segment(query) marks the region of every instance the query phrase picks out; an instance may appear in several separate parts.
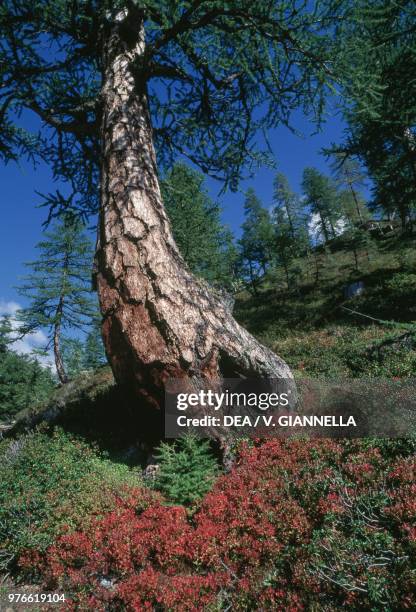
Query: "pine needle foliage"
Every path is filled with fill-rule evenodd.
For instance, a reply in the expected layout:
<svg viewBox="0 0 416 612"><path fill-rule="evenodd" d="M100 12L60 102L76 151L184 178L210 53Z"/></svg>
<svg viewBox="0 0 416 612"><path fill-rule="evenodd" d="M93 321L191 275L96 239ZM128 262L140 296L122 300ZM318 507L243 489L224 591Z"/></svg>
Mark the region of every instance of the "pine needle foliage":
<svg viewBox="0 0 416 612"><path fill-rule="evenodd" d="M158 447L156 457L159 464L159 470L154 484L155 488L161 492L173 503L185 505L193 505L209 491L218 472L218 465L211 451L208 441L200 439L190 434L180 438L174 444L163 443Z"/></svg>
<svg viewBox="0 0 416 612"><path fill-rule="evenodd" d="M225 288L231 288L233 280L237 254L230 230L221 223L221 209L217 202L211 199L206 188L203 175L184 163L176 163L161 183L162 193L165 206L172 225L174 237L181 253L192 271L212 284Z"/></svg>
<svg viewBox="0 0 416 612"><path fill-rule="evenodd" d="M23 283L18 289L19 294L25 297L29 302L28 306L20 310L17 317L20 323L19 331L22 336L43 329L47 330L48 342L47 349L53 344L57 372L61 382L66 382L67 377L62 360L60 344L62 332L68 329L86 331L97 312L91 289L91 277L93 253L91 241L79 219L67 214L63 219L57 222L44 234L44 238L37 246L40 255L37 260L26 264L32 272L24 278Z"/></svg>

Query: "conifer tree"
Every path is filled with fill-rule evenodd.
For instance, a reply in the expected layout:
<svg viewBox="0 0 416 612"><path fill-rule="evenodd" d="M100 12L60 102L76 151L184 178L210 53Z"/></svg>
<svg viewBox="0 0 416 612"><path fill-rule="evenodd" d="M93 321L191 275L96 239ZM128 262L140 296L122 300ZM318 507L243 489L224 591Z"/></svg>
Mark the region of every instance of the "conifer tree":
<svg viewBox="0 0 416 612"><path fill-rule="evenodd" d="M321 115L328 82L341 77L336 68L334 29L349 14L350 2L335 0L318 0L312 4L293 0L170 1L166 0L99 0L69 2L62 0L3 0L0 12L1 107L0 150L6 160L25 155L40 157L49 163L55 178L64 180L71 188L70 208L87 215L101 209L95 275L103 318L103 339L117 381L132 384L148 405L159 408L164 396L164 380L182 375L220 377L223 362L235 372L290 378L289 367L238 325L216 294L189 272L175 244L161 198L155 146L160 164L171 164L175 156L185 156L207 173L236 188L240 177L265 160L267 153L256 134L290 121L291 112L297 108L308 108L314 121ZM36 114L43 123L40 137L26 133L23 119L26 110ZM54 215L69 206L58 193L48 199Z"/></svg>
<svg viewBox="0 0 416 612"><path fill-rule="evenodd" d="M364 227L364 223L371 218L371 213L367 208L365 202L359 193L354 197L349 189L341 189L337 194L339 211L343 219L347 224L348 227Z"/></svg>
<svg viewBox="0 0 416 612"><path fill-rule="evenodd" d="M332 171L336 181L337 186L342 196L343 207L350 221L354 223L362 223L368 218L369 214L361 195L360 190L364 187L366 177L357 160L344 156L341 152L335 152L331 155L333 157L331 165Z"/></svg>
<svg viewBox="0 0 416 612"><path fill-rule="evenodd" d="M62 340L62 356L65 370L69 378L72 379L85 370L94 370L106 364L107 362L101 336L101 328L98 317L94 317L88 326L89 330L86 334L85 338L77 337L64 337Z"/></svg>
<svg viewBox="0 0 416 612"><path fill-rule="evenodd" d="M218 472L218 467L207 440L202 440L191 433L178 439L174 444L162 443L158 449L157 457L159 465L159 470L156 477L155 486L160 491L171 501L175 503L188 505L196 502L209 491Z"/></svg>
<svg viewBox="0 0 416 612"><path fill-rule="evenodd" d="M19 293L29 301L29 305L17 313L21 326L18 331L23 335L45 328L48 333L49 343L53 348L56 369L60 382L64 383L68 381L61 352L61 338L63 331L70 329L85 330L95 313L94 302L91 292L92 248L91 242L80 221L70 215L66 215L52 226L44 235L44 239L37 245L39 256L37 260L26 264L31 270L31 274L24 278L24 282L18 289Z"/></svg>
<svg viewBox="0 0 416 612"><path fill-rule="evenodd" d="M314 168L306 168L304 171L302 185L305 197L305 202L310 208L312 214L317 216L319 233L323 236L325 243L336 236L336 226L341 217L339 206L337 190L332 180Z"/></svg>
<svg viewBox="0 0 416 612"><path fill-rule="evenodd" d="M78 376L83 369L83 364L85 349L84 344L80 338L68 337L63 337L61 341L61 346L62 360L64 367L65 373L70 380Z"/></svg>
<svg viewBox="0 0 416 612"><path fill-rule="evenodd" d="M275 238L274 249L277 263L283 266L285 273L288 289L290 286L290 276L289 271L290 265L294 258L306 252L309 246L309 240L307 222L308 224L308 216L300 199L291 189L286 176L279 172L275 177L274 184L273 203L274 207L273 212L273 219L275 231Z"/></svg>
<svg viewBox="0 0 416 612"><path fill-rule="evenodd" d="M12 331L12 327L10 315L5 315L0 317L0 353L4 353L7 351L12 339L11 337Z"/></svg>
<svg viewBox="0 0 416 612"><path fill-rule="evenodd" d="M261 278L266 272L273 258L274 235L274 231L269 212L264 207L252 188L249 188L246 193L244 205L244 209L245 219L242 225L242 235L239 242L242 272L244 277L248 279L253 294L257 296L258 290L258 286Z"/></svg>
<svg viewBox="0 0 416 612"><path fill-rule="evenodd" d="M104 347L101 334L101 326L98 319L96 319L87 335L85 342L82 362L83 364L83 369L91 370L95 370L107 363Z"/></svg>
<svg viewBox="0 0 416 612"><path fill-rule="evenodd" d="M291 189L287 177L282 173L277 173L275 177L273 185L274 189L273 194L273 199L274 211L282 211L283 216L287 219L289 233L294 242L304 228L304 212L299 197Z"/></svg>
<svg viewBox="0 0 416 612"><path fill-rule="evenodd" d="M380 211L390 217L399 217L403 231L413 225L416 209L416 84L413 74L416 70L416 8L413 0L394 1L388 0L376 0L370 3L360 0L355 5L356 18L341 27L339 32L342 43L340 54L346 65L350 66L350 78L345 88L350 95L344 114L348 125L345 142L339 147L333 147L344 156L355 156L365 165L372 180L372 208ZM363 76L369 69L372 73L371 86Z"/></svg>
<svg viewBox="0 0 416 612"><path fill-rule="evenodd" d="M230 232L221 224L220 215L221 211L219 205L210 198L204 184L204 176L183 163L177 163L161 183L162 197L172 225L173 236L180 251L192 272L214 284L230 286L233 274L234 259L233 248Z"/></svg>
<svg viewBox="0 0 416 612"><path fill-rule="evenodd" d="M32 356L19 354L13 350L13 341L17 337L9 316L0 317L0 421L9 421L21 410L32 407L37 403L45 401L55 386L55 381L49 368L41 366L37 359Z"/></svg>
<svg viewBox="0 0 416 612"><path fill-rule="evenodd" d="M274 211L273 215L275 227L275 255L277 264L282 266L284 270L286 278L287 288L290 289L290 275L289 270L290 264L295 254L296 241L293 237L291 224L283 209L276 208Z"/></svg>

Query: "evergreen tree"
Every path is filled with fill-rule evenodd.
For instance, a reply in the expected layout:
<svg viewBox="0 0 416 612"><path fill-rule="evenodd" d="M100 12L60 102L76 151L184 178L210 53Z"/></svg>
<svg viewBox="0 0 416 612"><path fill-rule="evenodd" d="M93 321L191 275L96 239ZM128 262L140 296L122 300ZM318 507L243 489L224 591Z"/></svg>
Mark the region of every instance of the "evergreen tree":
<svg viewBox="0 0 416 612"><path fill-rule="evenodd" d="M290 188L287 178L282 173L278 173L275 178L274 183L273 205L274 203L273 218L275 229L275 238L274 249L278 264L282 265L284 269L288 287L290 287L290 276L289 271L291 263L295 257L305 253L309 246L309 241L307 221L308 217L298 196Z"/></svg>
<svg viewBox="0 0 416 612"><path fill-rule="evenodd" d="M273 203L275 211L281 211L287 220L289 233L293 241L298 241L300 249L302 248L305 237L305 229L307 225L307 215L298 195L292 191L286 176L282 173L277 173L274 182Z"/></svg>
<svg viewBox="0 0 416 612"><path fill-rule="evenodd" d="M104 347L101 334L101 327L98 320L95 321L91 329L87 335L84 347L84 351L82 363L83 363L83 369L91 370L95 370L107 363Z"/></svg>
<svg viewBox="0 0 416 612"><path fill-rule="evenodd" d="M262 205L252 188L249 188L246 193L244 208L245 219L242 225L242 236L239 241L242 273L245 278L249 281L251 289L255 296L258 292L258 286L261 278L266 272L273 258L274 234L274 229L268 211Z"/></svg>
<svg viewBox="0 0 416 612"><path fill-rule="evenodd" d="M357 226L350 226L344 236L350 251L353 253L355 270L358 272L360 268L359 263L359 256L360 252L364 252L368 261L370 261L369 251L371 247L371 238L368 231L364 228Z"/></svg>
<svg viewBox="0 0 416 612"><path fill-rule="evenodd" d="M84 344L80 338L64 337L61 343L62 360L67 378L72 379L79 375L84 368L83 365L84 362L85 348Z"/></svg>
<svg viewBox="0 0 416 612"><path fill-rule="evenodd" d="M49 369L41 366L37 360L31 356L18 354L11 349L14 334L9 317L0 317L0 421L10 421L16 413L24 409L29 408L47 399L56 384Z"/></svg>
<svg viewBox="0 0 416 612"><path fill-rule="evenodd" d="M357 160L336 151L332 153L332 161L331 165L333 174L338 188L338 197L339 209L346 222L346 228L344 232L344 238L354 257L354 266L356 271L359 272L359 265L360 253L364 252L369 261L369 251L371 247L371 238L369 233L363 223L370 218L370 213L362 196L360 190L365 186L366 176Z"/></svg>
<svg viewBox="0 0 416 612"><path fill-rule="evenodd" d="M18 331L23 335L45 327L48 331L49 345L53 345L56 369L59 379L62 383L68 381L61 353L61 335L64 330L74 328L82 331L87 327L95 313L94 302L91 294L90 281L92 265L92 247L91 242L79 220L67 215L44 234L44 240L37 245L39 257L36 261L26 264L33 272L24 279L24 284L18 289L20 294L29 300L29 305L17 313L21 326Z"/></svg>
<svg viewBox="0 0 416 612"><path fill-rule="evenodd" d="M189 434L178 439L174 444L162 443L159 448L156 457L159 464L159 470L156 477L155 487L163 493L172 503L188 505L197 502L211 487L218 471L218 467L210 449L209 442Z"/></svg>
<svg viewBox="0 0 416 612"><path fill-rule="evenodd" d="M117 379L130 382L152 406L161 406L164 379L172 373L203 375L209 361L211 371L221 372L221 362L235 363L235 371L252 371L288 377L288 366L239 327L229 312L225 314L218 296L193 278L178 256L161 199L155 147L161 162L170 164L179 154L187 157L203 171L235 188L245 172L264 160L268 152L259 150L257 132L288 123L293 109L306 107L315 120L321 115L328 82L341 77L334 63L334 29L350 9L350 3L337 0L318 0L312 5L291 0L170 1L166 0L68 2L61 0L3 0L0 12L1 107L0 151L7 160L25 153L48 161L55 176L72 187L70 207L86 214L100 210L96 278L105 329L106 350ZM44 124L39 139L24 131L25 110L36 113ZM69 207L59 193L49 197L53 215ZM204 349L198 342L204 328Z"/></svg>
<svg viewBox="0 0 416 612"><path fill-rule="evenodd" d="M84 339L71 337L64 337L62 340L62 357L66 373L70 379L74 378L84 370L95 370L107 363L103 344L101 336L101 327L97 318L94 318Z"/></svg>
<svg viewBox="0 0 416 612"><path fill-rule="evenodd" d="M339 211L343 219L347 224L348 227L362 227L365 221L369 220L371 216L362 197L357 193L355 197L354 197L349 189L342 189L337 193Z"/></svg>
<svg viewBox="0 0 416 612"><path fill-rule="evenodd" d="M234 292L240 287L241 281L238 271L239 265L239 254L238 245L235 240L233 233L229 228L225 227L222 237L222 242L223 246L222 251L222 267L220 268L223 272L220 278L220 289L222 285L226 292Z"/></svg>
<svg viewBox="0 0 416 612"><path fill-rule="evenodd" d="M416 200L416 82L412 76L416 71L416 31L414 26L416 18L415 3L411 0L399 2L388 0L377 0L370 3L360 0L356 5L356 19L340 27L340 39L343 43L339 54L351 68L351 75L346 89L353 101L346 106L345 115L348 125L346 140L342 147L337 147L341 154L358 157L365 165L372 180L372 207L383 212L390 218L397 216L400 220L403 229L411 225L415 215ZM373 74L371 87L362 75L370 69Z"/></svg>
<svg viewBox="0 0 416 612"><path fill-rule="evenodd" d="M368 212L359 190L364 187L366 177L362 170L358 161L336 152L332 154L333 159L331 166L333 174L335 178L337 186L340 191L342 202L342 207L351 223L363 223L369 216Z"/></svg>
<svg viewBox="0 0 416 612"><path fill-rule="evenodd" d="M6 353L12 340L11 336L12 332L12 327L11 320L9 315L5 315L0 317L0 354Z"/></svg>
<svg viewBox="0 0 416 612"><path fill-rule="evenodd" d="M274 213L275 233L275 254L278 265L282 266L284 270L288 289L290 288L290 277L289 268L296 251L296 241L293 237L291 224L283 209L275 209Z"/></svg>
<svg viewBox="0 0 416 612"><path fill-rule="evenodd" d="M181 253L193 272L212 283L226 286L230 286L233 277L234 257L230 232L221 224L220 215L221 211L219 205L210 198L204 185L204 176L183 163L177 163L167 175L161 184L163 200L172 225L173 235Z"/></svg>
<svg viewBox="0 0 416 612"><path fill-rule="evenodd" d="M339 206L337 190L332 180L314 168L306 168L304 171L302 185L305 196L305 202L310 208L312 215L316 215L318 220L318 232L323 237L325 242L327 242L336 236L336 227L341 217Z"/></svg>

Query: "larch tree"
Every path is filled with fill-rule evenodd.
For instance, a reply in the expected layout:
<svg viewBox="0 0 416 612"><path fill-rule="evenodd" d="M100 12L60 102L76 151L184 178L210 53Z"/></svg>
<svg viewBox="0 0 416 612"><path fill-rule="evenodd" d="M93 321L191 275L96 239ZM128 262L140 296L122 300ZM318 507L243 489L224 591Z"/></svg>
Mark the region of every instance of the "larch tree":
<svg viewBox="0 0 416 612"><path fill-rule="evenodd" d="M83 331L88 328L95 313L95 302L92 295L90 278L93 253L90 239L86 234L79 220L67 214L44 234L44 239L37 246L40 255L37 260L26 264L32 272L25 277L17 291L29 301L28 306L18 311L17 318L20 324L18 333L22 336L44 329L48 331L48 347L52 345L57 374L61 383L66 383L68 379L62 355L62 333L69 328Z"/></svg>
<svg viewBox="0 0 416 612"><path fill-rule="evenodd" d="M294 241L296 237L296 218L299 207L297 198L290 188L287 178L284 174L279 172L275 177L273 185L274 189L273 194L273 204L275 209L282 211L282 215L286 218L289 232Z"/></svg>
<svg viewBox="0 0 416 612"><path fill-rule="evenodd" d="M222 225L220 217L221 211L219 205L210 198L204 183L204 175L183 163L176 163L161 182L161 189L164 204L172 226L173 236L181 254L193 273L218 286L230 286L232 280L233 264L233 244L229 242L229 230Z"/></svg>
<svg viewBox="0 0 416 612"><path fill-rule="evenodd" d="M357 160L344 155L340 152L332 154L332 159L331 168L338 187L343 193L342 197L347 211L348 218L355 223L364 223L368 218L368 212L364 203L360 192L366 183L366 176Z"/></svg>
<svg viewBox="0 0 416 612"><path fill-rule="evenodd" d="M84 338L78 337L64 337L62 340L62 356L66 374L67 374L70 380L74 378L84 371L93 371L105 365L107 362L101 336L101 325L99 319L94 318L88 323L89 330Z"/></svg>
<svg viewBox="0 0 416 612"><path fill-rule="evenodd" d="M375 0L370 3L364 0L357 0L355 9L357 18L344 25L340 38L343 42L340 56L351 68L347 87L350 92L349 103L344 106L344 113L348 126L344 143L333 148L341 155L358 158L366 167L372 182L372 208L386 213L389 218L396 216L400 219L402 229L412 228L415 219L416 199L416 82L412 75L416 72L416 8L414 0ZM372 74L371 84L362 75L370 70Z"/></svg>
<svg viewBox="0 0 416 612"><path fill-rule="evenodd" d="M350 189L342 189L338 191L338 198L339 210L343 217L346 221L348 226L353 227L365 227L365 222L371 218L371 213L366 204L362 196L358 193L353 196Z"/></svg>
<svg viewBox="0 0 416 612"><path fill-rule="evenodd" d="M83 352L82 361L83 368L89 370L94 370L106 364L107 361L101 335L101 326L98 320L95 320L90 330L87 335Z"/></svg>
<svg viewBox="0 0 416 612"><path fill-rule="evenodd" d="M273 213L273 217L275 233L275 256L277 264L283 267L285 275L288 291L291 287L290 268L290 264L294 256L294 252L296 247L296 243L293 237L291 224L288 218L282 209L276 208Z"/></svg>
<svg viewBox="0 0 416 612"><path fill-rule="evenodd" d="M103 321L103 339L116 380L129 384L153 406L160 406L166 379L180 377L262 376L291 377L288 365L239 326L215 292L192 275L178 251L162 201L157 168L157 154L162 164L182 154L208 174L223 180L233 189L244 172L266 159L256 135L281 124L287 124L292 110L300 107L314 115L320 114L328 80L335 76L334 30L350 7L348 0L317 0L313 3L291 0L4 0L0 9L1 108L2 126L0 141L5 160L21 155L42 156L50 165L56 178L67 182L69 198L58 192L49 197L52 216L69 206L85 214L100 211L95 275ZM44 125L39 136L26 133L19 117L22 111L33 111Z"/></svg>
<svg viewBox="0 0 416 612"><path fill-rule="evenodd" d="M309 206L312 214L316 216L318 221L317 225L319 233L323 237L325 242L336 237L336 227L341 215L336 187L332 180L314 168L306 168L303 173L302 185L305 198L305 204Z"/></svg>
<svg viewBox="0 0 416 612"><path fill-rule="evenodd" d="M280 214L286 219L287 229L294 246L296 254L300 254L309 248L309 237L308 233L309 213L304 203L297 193L292 190L286 176L282 173L277 173L274 182L273 200L274 212L280 211Z"/></svg>
<svg viewBox="0 0 416 612"><path fill-rule="evenodd" d="M249 288L254 295L258 295L258 287L262 278L266 273L268 268L272 261L273 256L274 238L274 230L268 210L264 208L261 202L252 188L248 188L244 203L244 211L245 217L242 227L242 235L239 241L242 275L247 279Z"/></svg>
<svg viewBox="0 0 416 612"><path fill-rule="evenodd" d="M20 354L13 350L13 345L18 333L15 322L8 316L0 316L0 423L4 421L9 422L19 411L42 402L48 398L55 386L55 381L50 369L42 366L34 356L25 354Z"/></svg>
<svg viewBox="0 0 416 612"><path fill-rule="evenodd" d="M62 338L61 347L62 360L64 365L65 373L70 381L79 375L83 371L84 344L80 338L68 337Z"/></svg>
<svg viewBox="0 0 416 612"><path fill-rule="evenodd" d="M298 195L291 190L287 177L283 173L278 173L275 178L274 182L273 203L273 209L272 218L274 227L275 241L274 250L276 255L277 263L284 268L288 290L291 284L290 271L290 265L294 258L308 252L310 244L309 245L308 224L309 216L305 209L305 207Z"/></svg>

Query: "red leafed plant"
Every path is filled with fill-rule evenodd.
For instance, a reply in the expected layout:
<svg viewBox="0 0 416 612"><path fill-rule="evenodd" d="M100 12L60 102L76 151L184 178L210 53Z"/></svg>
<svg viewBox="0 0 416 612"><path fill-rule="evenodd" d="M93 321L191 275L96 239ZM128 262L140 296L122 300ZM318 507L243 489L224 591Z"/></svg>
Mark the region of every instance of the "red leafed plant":
<svg viewBox="0 0 416 612"><path fill-rule="evenodd" d="M203 499L197 512L191 515L181 506L171 506L157 500L144 510L138 510L139 490L128 500L120 500L117 508L82 532L69 533L60 538L39 565L48 588L60 588L69 593L74 609L172 610L185 611L208 609L261 610L301 610L325 604L329 610L348 605L353 609L412 609L415 603L415 581L412 563L415 541L415 458L385 457L378 447L369 443L295 440L291 441L271 440L251 447L242 444L236 463L230 473L218 478L213 488Z"/></svg>

